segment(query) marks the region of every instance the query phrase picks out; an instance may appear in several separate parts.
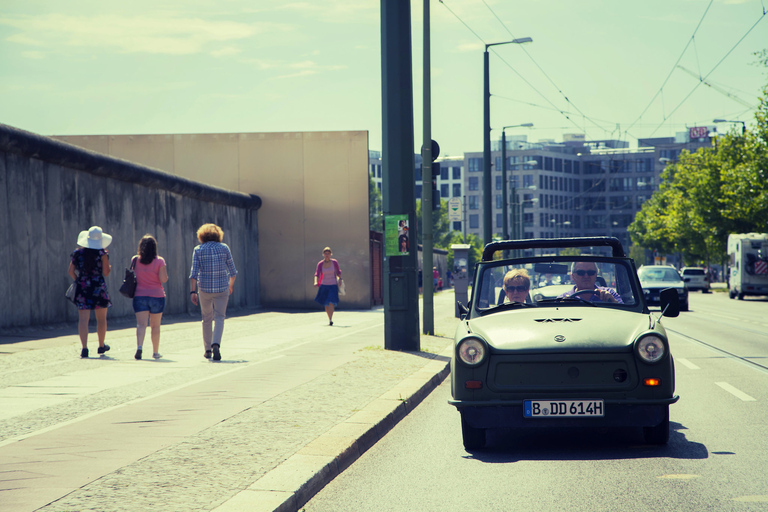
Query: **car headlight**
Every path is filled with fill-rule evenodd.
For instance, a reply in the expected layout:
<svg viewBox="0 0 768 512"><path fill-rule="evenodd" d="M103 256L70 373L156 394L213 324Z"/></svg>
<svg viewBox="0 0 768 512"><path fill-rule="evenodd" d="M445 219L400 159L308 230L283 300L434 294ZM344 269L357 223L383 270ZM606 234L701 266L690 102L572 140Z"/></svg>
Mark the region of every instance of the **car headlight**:
<svg viewBox="0 0 768 512"><path fill-rule="evenodd" d="M487 354L487 349L485 343L476 338L467 338L461 341L460 341L457 347L457 354L460 361L469 366L477 366L483 362Z"/></svg>
<svg viewBox="0 0 768 512"><path fill-rule="evenodd" d="M647 363L655 363L661 360L664 356L666 352L666 347L664 341L659 336L653 335L648 335L639 340L636 345L636 351L641 360Z"/></svg>

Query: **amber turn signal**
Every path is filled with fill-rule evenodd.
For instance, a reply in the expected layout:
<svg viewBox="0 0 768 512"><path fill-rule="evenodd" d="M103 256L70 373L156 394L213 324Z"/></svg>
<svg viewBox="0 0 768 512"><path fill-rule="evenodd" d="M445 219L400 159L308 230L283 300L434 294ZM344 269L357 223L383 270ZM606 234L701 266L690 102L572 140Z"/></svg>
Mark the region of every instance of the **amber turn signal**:
<svg viewBox="0 0 768 512"><path fill-rule="evenodd" d="M465 388L474 390L477 389L482 389L483 386L482 381L472 380L468 381L465 381Z"/></svg>
<svg viewBox="0 0 768 512"><path fill-rule="evenodd" d="M648 378L644 380L644 384L647 386L656 387L654 386L659 386L661 382L660 379L652 378Z"/></svg>

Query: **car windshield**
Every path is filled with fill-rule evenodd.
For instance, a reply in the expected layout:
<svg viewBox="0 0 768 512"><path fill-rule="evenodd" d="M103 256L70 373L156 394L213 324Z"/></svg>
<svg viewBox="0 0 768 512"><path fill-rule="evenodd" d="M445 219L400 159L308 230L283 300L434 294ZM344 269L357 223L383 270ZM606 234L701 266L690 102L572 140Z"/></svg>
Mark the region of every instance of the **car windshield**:
<svg viewBox="0 0 768 512"><path fill-rule="evenodd" d="M561 256L546 260L532 258L521 260L508 260L485 263L479 268L473 300L476 310L482 314L492 311L510 308L541 307L558 307L566 304L593 307L633 307L638 305L637 290L633 288L631 276L632 268L626 260L588 257L566 257Z"/></svg>
<svg viewBox="0 0 768 512"><path fill-rule="evenodd" d="M652 266L647 267L641 267L638 271L638 276L641 281L659 282L663 281L668 282L677 282L682 280L676 270L672 268L656 268Z"/></svg>

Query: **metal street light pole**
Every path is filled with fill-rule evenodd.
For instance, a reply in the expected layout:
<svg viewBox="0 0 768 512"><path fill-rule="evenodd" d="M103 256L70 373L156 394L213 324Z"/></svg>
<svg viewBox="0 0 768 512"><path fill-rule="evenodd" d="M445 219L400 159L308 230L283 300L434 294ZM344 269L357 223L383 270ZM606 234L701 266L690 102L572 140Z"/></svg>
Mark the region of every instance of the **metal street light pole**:
<svg viewBox="0 0 768 512"><path fill-rule="evenodd" d="M483 129L484 150L483 157L483 195L484 199L483 220L484 244L488 244L492 241L491 204L491 171L490 114L489 65L489 57L488 48L492 46L507 44L519 44L533 41L531 37L526 37L504 42L485 44L484 59L484 75L483 112L484 116Z"/></svg>
<svg viewBox="0 0 768 512"><path fill-rule="evenodd" d="M502 192L502 205L503 225L502 232L504 240L510 240L509 231L508 198L507 191L507 171L506 142L505 131L507 128L524 127L532 127L534 123L523 123L523 124L507 126L502 128ZM513 194L514 192L514 184L513 186Z"/></svg>

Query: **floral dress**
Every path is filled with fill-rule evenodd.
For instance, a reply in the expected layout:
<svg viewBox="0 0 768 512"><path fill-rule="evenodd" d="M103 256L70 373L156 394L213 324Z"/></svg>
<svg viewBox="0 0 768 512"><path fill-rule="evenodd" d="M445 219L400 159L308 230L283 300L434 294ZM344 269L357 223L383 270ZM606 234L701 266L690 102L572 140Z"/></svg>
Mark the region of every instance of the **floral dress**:
<svg viewBox="0 0 768 512"><path fill-rule="evenodd" d="M78 309L87 310L111 307L111 302L108 294L105 280L103 274L102 255L108 255L107 249L89 249L80 247L71 254L71 260L75 268L78 275L77 281L77 288L75 296L75 303ZM90 270L86 270L86 251L97 251L98 255L95 259L95 263Z"/></svg>

